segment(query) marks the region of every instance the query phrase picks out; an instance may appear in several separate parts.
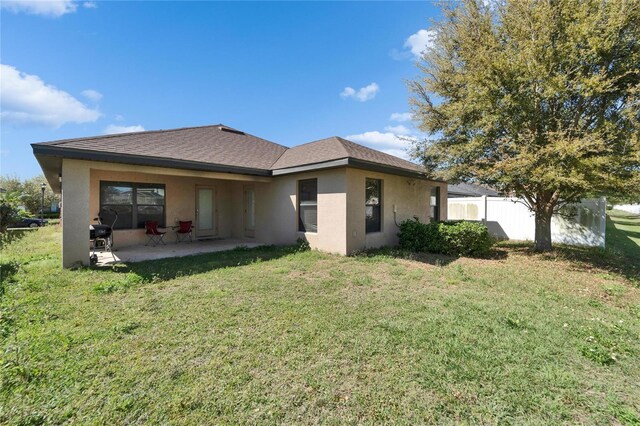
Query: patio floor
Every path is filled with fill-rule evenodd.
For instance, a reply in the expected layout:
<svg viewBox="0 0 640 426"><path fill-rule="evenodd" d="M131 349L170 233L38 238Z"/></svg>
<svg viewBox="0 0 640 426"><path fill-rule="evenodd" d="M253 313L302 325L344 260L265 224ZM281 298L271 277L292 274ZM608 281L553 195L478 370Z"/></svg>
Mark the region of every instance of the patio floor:
<svg viewBox="0 0 640 426"><path fill-rule="evenodd" d="M186 242L176 243L172 241L167 241L165 245L150 246L139 245L119 248L115 247L113 253L109 252L97 252L98 259L97 266L103 266L118 263L136 262L173 257L180 257L198 254L230 250L240 246L251 248L264 245L252 239L211 239L209 240L195 240L192 242Z"/></svg>

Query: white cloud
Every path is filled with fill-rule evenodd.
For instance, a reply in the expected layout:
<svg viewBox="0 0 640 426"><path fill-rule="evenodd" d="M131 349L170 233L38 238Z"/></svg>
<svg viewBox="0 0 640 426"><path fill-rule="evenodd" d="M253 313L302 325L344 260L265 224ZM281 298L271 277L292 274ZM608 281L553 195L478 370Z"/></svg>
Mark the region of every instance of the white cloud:
<svg viewBox="0 0 640 426"><path fill-rule="evenodd" d="M411 58L412 56L416 59L420 59L424 51L432 47L433 45L436 34L436 30L428 30L422 29L408 37L403 46L405 50L392 49L388 54L395 60L402 60Z"/></svg>
<svg viewBox="0 0 640 426"><path fill-rule="evenodd" d="M124 116L119 114L115 115L115 120L118 121L122 121L124 120Z"/></svg>
<svg viewBox="0 0 640 426"><path fill-rule="evenodd" d="M49 0L45 1L39 0L2 0L0 3L0 7L11 11L15 13L24 12L24 13L52 17L59 17L66 14L75 12L78 4L71 0Z"/></svg>
<svg viewBox="0 0 640 426"><path fill-rule="evenodd" d="M98 7L96 2L94 1L87 1L83 3L83 7L86 8L91 9L95 9Z"/></svg>
<svg viewBox="0 0 640 426"><path fill-rule="evenodd" d="M435 30L427 30L421 29L416 33L412 35L405 41L404 46L405 48L409 48L411 52L416 58L420 58L425 50L432 47L436 34Z"/></svg>
<svg viewBox="0 0 640 426"><path fill-rule="evenodd" d="M409 159L408 150L412 141L416 138L411 135L401 135L388 131L384 132L374 131L370 131L359 134L349 135L345 137L345 138L354 142L360 143L371 148L405 159Z"/></svg>
<svg viewBox="0 0 640 426"><path fill-rule="evenodd" d="M408 147L406 147L402 149L380 149L380 151L406 160L411 161L410 155L409 155L408 151Z"/></svg>
<svg viewBox="0 0 640 426"><path fill-rule="evenodd" d="M412 131L408 128L403 125L398 125L396 126L387 126L385 127L385 131L393 133L399 135L408 135L412 133Z"/></svg>
<svg viewBox="0 0 640 426"><path fill-rule="evenodd" d="M356 92L353 88L349 87L346 87L340 94L340 95L342 98L346 98L354 96Z"/></svg>
<svg viewBox="0 0 640 426"><path fill-rule="evenodd" d="M92 89L88 89L81 92L81 94L86 98L92 101L97 102L101 100L103 96L102 93Z"/></svg>
<svg viewBox="0 0 640 426"><path fill-rule="evenodd" d="M403 148L407 146L407 142L399 137L399 135L389 132L370 131L364 133L346 136L346 139L351 140L355 142L362 143L370 147L377 148Z"/></svg>
<svg viewBox="0 0 640 426"><path fill-rule="evenodd" d="M32 123L48 125L58 127L68 123L77 123L94 122L102 115L98 110L89 108L68 93L45 83L36 75L24 74L12 66L1 64L0 69L0 118L5 122L21 124Z"/></svg>
<svg viewBox="0 0 640 426"><path fill-rule="evenodd" d="M358 134L348 135L345 138L362 144L369 147L404 159L411 160L409 153L412 143L426 136L409 123L408 125L399 124L395 125L388 125L384 128L384 132L376 131L370 131ZM403 122L411 120L411 113L392 113L389 119L390 121Z"/></svg>
<svg viewBox="0 0 640 426"><path fill-rule="evenodd" d="M105 134L117 134L126 133L139 132L146 131L142 125L122 126L112 124L106 127L103 132Z"/></svg>
<svg viewBox="0 0 640 426"><path fill-rule="evenodd" d="M373 82L373 83L361 88L357 91L351 87L347 87L339 94L343 99L352 98L356 99L361 102L373 99L376 95L380 88L377 83Z"/></svg>
<svg viewBox="0 0 640 426"><path fill-rule="evenodd" d="M391 58L398 61L408 59L412 57L412 53L409 51L403 50L399 50L396 48L394 48L390 50L389 55Z"/></svg>
<svg viewBox="0 0 640 426"><path fill-rule="evenodd" d="M412 120L412 114L408 112L404 113L392 113L389 119L389 120L399 122L403 122Z"/></svg>

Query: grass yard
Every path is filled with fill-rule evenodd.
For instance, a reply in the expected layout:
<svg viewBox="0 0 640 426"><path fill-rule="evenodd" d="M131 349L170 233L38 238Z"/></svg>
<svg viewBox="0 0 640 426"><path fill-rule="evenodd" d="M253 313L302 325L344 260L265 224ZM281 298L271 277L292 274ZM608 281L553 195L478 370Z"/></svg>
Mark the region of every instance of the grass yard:
<svg viewBox="0 0 640 426"><path fill-rule="evenodd" d="M195 424L342 424L503 423L526 424L640 424L640 285L638 279L640 218L613 211L609 225L608 250L561 248L547 255L531 254L530 244L502 244L491 259L451 258L440 256L408 256L388 250L355 257L343 257L292 248L262 248L139 263L112 269L60 269L60 227L50 226L29 234L3 248L2 261L0 424L129 424L148 423Z"/></svg>
<svg viewBox="0 0 640 426"><path fill-rule="evenodd" d="M606 234L606 245L614 248L630 260L635 259L635 262L640 263L640 215L636 215L622 211L616 210L608 211Z"/></svg>

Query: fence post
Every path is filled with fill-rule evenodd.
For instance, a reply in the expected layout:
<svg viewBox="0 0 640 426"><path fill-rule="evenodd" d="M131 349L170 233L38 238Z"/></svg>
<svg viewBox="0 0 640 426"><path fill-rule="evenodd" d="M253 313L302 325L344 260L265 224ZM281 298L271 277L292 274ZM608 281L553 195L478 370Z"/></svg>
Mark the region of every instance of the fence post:
<svg viewBox="0 0 640 426"><path fill-rule="evenodd" d="M482 198L482 204L483 208L482 219L483 223L486 223L488 219L487 216L487 195L483 195Z"/></svg>

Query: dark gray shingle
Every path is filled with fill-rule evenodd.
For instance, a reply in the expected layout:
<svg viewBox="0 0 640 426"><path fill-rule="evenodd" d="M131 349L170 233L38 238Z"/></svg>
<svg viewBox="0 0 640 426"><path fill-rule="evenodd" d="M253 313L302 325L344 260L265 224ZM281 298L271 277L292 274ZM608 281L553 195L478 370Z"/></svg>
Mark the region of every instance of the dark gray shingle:
<svg viewBox="0 0 640 426"><path fill-rule="evenodd" d="M39 146L63 150L67 153L80 152L87 153L106 153L124 156L122 161L135 163L135 158L146 158L167 159L212 165L216 165L261 170L268 174L272 170L282 169L326 162L334 160L351 158L381 165L422 173L422 167L408 161L355 143L339 137L333 137L289 148L245 133L223 125L208 126L130 133L63 140L34 144L34 150Z"/></svg>
<svg viewBox="0 0 640 426"><path fill-rule="evenodd" d="M61 148L88 151L94 151L137 156L163 158L221 165L268 170L271 166L287 149L283 146L236 130L223 125L210 126L139 132L55 141L42 144Z"/></svg>
<svg viewBox="0 0 640 426"><path fill-rule="evenodd" d="M287 150L272 167L273 170L279 169L283 169L310 164L320 163L345 158L352 158L378 164L421 172L424 169L420 166L405 160L355 143L339 137L332 137L293 147Z"/></svg>

